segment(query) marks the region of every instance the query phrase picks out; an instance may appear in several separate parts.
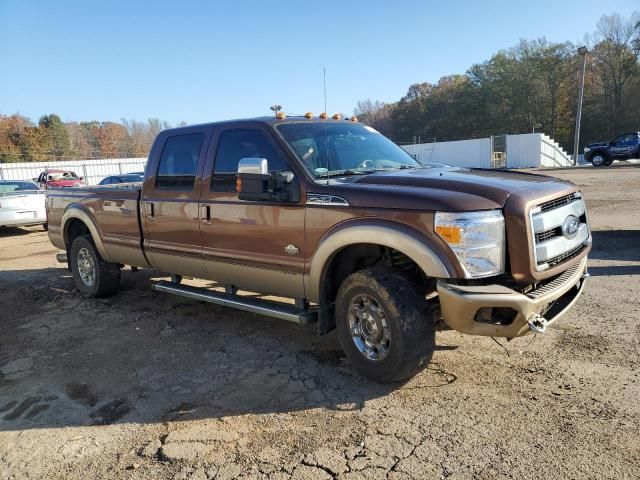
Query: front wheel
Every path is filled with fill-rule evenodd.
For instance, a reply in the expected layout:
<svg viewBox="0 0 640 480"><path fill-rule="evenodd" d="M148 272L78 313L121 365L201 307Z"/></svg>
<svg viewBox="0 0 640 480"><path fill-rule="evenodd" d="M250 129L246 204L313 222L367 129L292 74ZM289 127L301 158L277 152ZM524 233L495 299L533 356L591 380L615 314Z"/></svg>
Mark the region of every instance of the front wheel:
<svg viewBox="0 0 640 480"><path fill-rule="evenodd" d="M435 346L436 322L430 305L415 284L398 272L382 268L374 268L355 272L346 278L339 289L336 301L336 322L338 338L345 353L354 366L363 376L379 383L389 383L408 379L423 368L430 362Z"/></svg>
<svg viewBox="0 0 640 480"><path fill-rule="evenodd" d="M594 154L591 161L593 166L596 167L600 167L606 165L607 159L605 155L600 153L596 153L598 154Z"/></svg>
<svg viewBox="0 0 640 480"><path fill-rule="evenodd" d="M79 236L73 242L71 247L70 258L71 269L76 286L80 292L87 294L93 297L105 297L115 294L119 288L121 273L121 269L119 264L105 262L100 256L90 236Z"/></svg>

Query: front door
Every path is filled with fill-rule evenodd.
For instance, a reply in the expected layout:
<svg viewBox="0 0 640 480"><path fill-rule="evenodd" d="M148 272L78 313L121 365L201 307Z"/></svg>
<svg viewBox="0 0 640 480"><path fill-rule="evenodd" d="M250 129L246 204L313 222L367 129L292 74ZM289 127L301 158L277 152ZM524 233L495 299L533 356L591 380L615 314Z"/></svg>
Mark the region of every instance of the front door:
<svg viewBox="0 0 640 480"><path fill-rule="evenodd" d="M286 156L268 128L258 123L249 125L245 123L234 128L233 124L216 131L203 176L201 203L201 219L202 251L209 277L227 285L262 293L269 293L298 298L304 296L303 277L305 259L304 226L305 202L248 201L240 200L236 192L236 184L238 163L241 158L267 158L270 172L291 170Z"/></svg>
<svg viewBox="0 0 640 480"><path fill-rule="evenodd" d="M169 132L159 137L157 146L162 152L152 152L149 159L160 158L149 166L144 184L141 207L145 230L145 252L150 263L155 268L168 273L200 277L206 277L206 271L201 256L199 209L200 181L199 166L203 166L210 135L206 130L188 130L174 135Z"/></svg>

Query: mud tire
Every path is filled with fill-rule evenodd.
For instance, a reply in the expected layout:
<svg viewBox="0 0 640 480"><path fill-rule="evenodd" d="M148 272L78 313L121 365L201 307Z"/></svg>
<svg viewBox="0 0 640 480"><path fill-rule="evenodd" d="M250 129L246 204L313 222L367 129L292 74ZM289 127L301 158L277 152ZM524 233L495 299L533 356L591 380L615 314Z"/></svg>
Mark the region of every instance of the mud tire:
<svg viewBox="0 0 640 480"><path fill-rule="evenodd" d="M373 268L356 272L347 277L340 286L336 300L336 324L339 341L346 355L356 370L365 377L378 383L391 383L407 380L429 364L435 347L436 320L435 316L436 308L426 300L425 296L411 280L398 272L387 268ZM349 313L353 300L364 294L372 298L384 312L390 332L388 352L382 359L372 360L366 357L355 344L349 325Z"/></svg>

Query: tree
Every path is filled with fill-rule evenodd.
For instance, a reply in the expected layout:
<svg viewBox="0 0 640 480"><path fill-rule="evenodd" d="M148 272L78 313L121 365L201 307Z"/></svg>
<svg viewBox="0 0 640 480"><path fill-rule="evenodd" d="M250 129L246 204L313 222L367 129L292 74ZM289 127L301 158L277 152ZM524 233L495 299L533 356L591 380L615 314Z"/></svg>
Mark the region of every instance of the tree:
<svg viewBox="0 0 640 480"><path fill-rule="evenodd" d="M70 153L70 148L69 137L66 129L59 116L54 114L50 114L41 117L39 121L39 131L33 133L38 139L39 145L39 149L45 156L49 155L52 159L57 160L68 158Z"/></svg>
<svg viewBox="0 0 640 480"><path fill-rule="evenodd" d="M623 100L626 86L631 79L638 74L638 61L636 53L638 46L638 34L640 23L638 14L633 14L628 20L617 14L608 16L604 14L598 22L595 37L597 42L592 51L592 59L593 79L602 98L600 103L601 113L609 119L608 133L612 137L621 127L621 120Z"/></svg>

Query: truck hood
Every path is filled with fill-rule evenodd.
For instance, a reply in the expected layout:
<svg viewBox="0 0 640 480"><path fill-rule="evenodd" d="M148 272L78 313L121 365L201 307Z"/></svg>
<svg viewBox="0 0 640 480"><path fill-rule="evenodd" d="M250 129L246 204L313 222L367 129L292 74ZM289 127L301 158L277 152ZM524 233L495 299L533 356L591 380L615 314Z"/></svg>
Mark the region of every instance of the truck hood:
<svg viewBox="0 0 640 480"><path fill-rule="evenodd" d="M47 182L47 186L52 187L72 187L83 186L85 185L83 181L79 180L60 180L56 181L51 181Z"/></svg>
<svg viewBox="0 0 640 480"><path fill-rule="evenodd" d="M347 177L337 190L345 190L351 205L366 207L379 207L426 210L439 210L458 211L502 208L511 195L518 192L518 196L535 198L567 190L572 184L555 178L531 173L449 167L451 168L424 168L379 172L365 176Z"/></svg>

